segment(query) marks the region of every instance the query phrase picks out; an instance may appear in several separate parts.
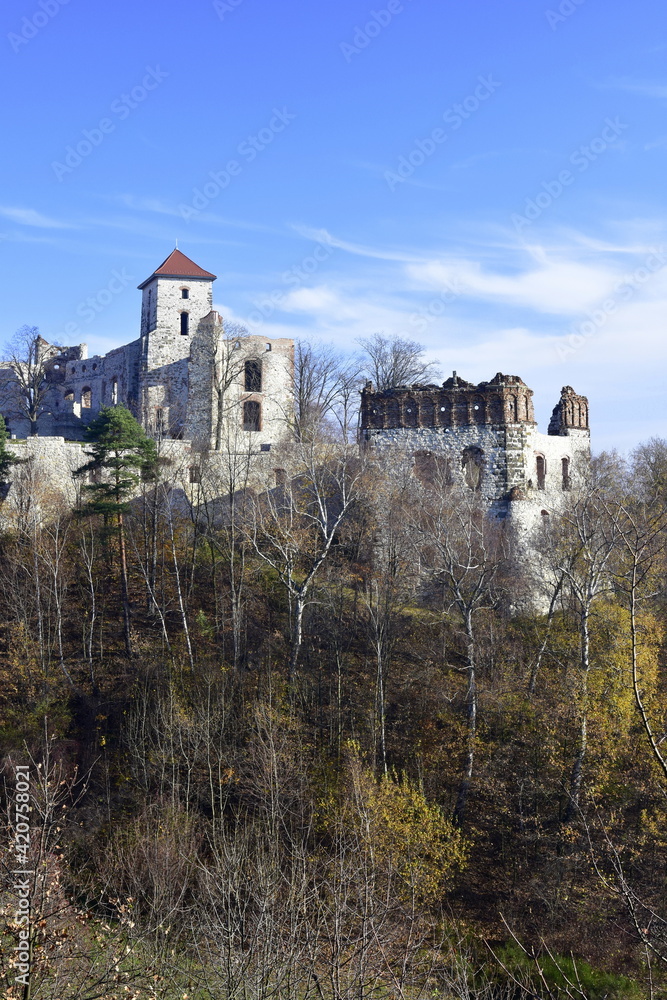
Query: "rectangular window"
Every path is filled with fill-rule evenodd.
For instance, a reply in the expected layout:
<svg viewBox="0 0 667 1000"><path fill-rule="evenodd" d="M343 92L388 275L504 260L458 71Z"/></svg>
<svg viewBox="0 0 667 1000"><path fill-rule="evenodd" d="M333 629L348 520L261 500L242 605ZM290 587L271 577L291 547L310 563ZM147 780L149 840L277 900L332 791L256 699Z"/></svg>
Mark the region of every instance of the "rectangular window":
<svg viewBox="0 0 667 1000"><path fill-rule="evenodd" d="M262 372L261 361L257 360L249 360L245 362L245 392L262 392Z"/></svg>
<svg viewBox="0 0 667 1000"><path fill-rule="evenodd" d="M250 431L255 432L261 430L261 408L259 403L255 401L245 401L243 407L243 427L244 431Z"/></svg>
<svg viewBox="0 0 667 1000"><path fill-rule="evenodd" d="M182 312L180 315L180 331L181 335L189 335L189 314L186 312Z"/></svg>

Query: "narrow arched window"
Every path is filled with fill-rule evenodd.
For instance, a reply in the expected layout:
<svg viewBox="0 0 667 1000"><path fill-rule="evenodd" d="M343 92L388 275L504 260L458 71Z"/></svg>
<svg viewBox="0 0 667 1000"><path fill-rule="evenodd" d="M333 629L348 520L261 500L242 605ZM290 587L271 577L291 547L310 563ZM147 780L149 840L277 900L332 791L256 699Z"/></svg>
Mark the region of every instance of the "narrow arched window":
<svg viewBox="0 0 667 1000"><path fill-rule="evenodd" d="M117 405L118 401L118 379L114 378L111 384L111 395L112 405Z"/></svg>
<svg viewBox="0 0 667 1000"><path fill-rule="evenodd" d="M249 360L245 362L245 391L250 392L262 392L262 370L261 361L257 360Z"/></svg>
<svg viewBox="0 0 667 1000"><path fill-rule="evenodd" d="M92 404L92 393L90 387L85 387L81 393L81 404L82 408L90 408Z"/></svg>
<svg viewBox="0 0 667 1000"><path fill-rule="evenodd" d="M398 400L394 398L390 398L387 402L386 407L386 428L398 428L400 425L400 416Z"/></svg>
<svg viewBox="0 0 667 1000"><path fill-rule="evenodd" d="M189 335L189 313L185 312L181 312L180 317L180 331L181 335Z"/></svg>
<svg viewBox="0 0 667 1000"><path fill-rule="evenodd" d="M510 395L508 398L508 413L509 421L514 423L518 422L518 401L516 396Z"/></svg>
<svg viewBox="0 0 667 1000"><path fill-rule="evenodd" d="M484 453L482 449L476 446L469 446L462 451L462 469L465 481L469 488L475 491L480 491L484 472Z"/></svg>
<svg viewBox="0 0 667 1000"><path fill-rule="evenodd" d="M409 397L405 400L404 409L404 427L418 427L418 409L416 399Z"/></svg>
<svg viewBox="0 0 667 1000"><path fill-rule="evenodd" d="M243 427L244 431L249 431L253 432L260 431L261 427L261 408L259 402L253 401L246 401L243 405Z"/></svg>
<svg viewBox="0 0 667 1000"><path fill-rule="evenodd" d="M570 467L570 460L567 456L562 459L562 487L563 491L567 491L571 488Z"/></svg>
<svg viewBox="0 0 667 1000"><path fill-rule="evenodd" d="M189 299L189 289L185 288L181 288L181 295L182 299Z"/></svg>
<svg viewBox="0 0 667 1000"><path fill-rule="evenodd" d="M189 479L190 483L195 484L201 483L201 470L200 466L190 466L189 471Z"/></svg>
<svg viewBox="0 0 667 1000"><path fill-rule="evenodd" d="M544 457L539 454L536 459L537 488L541 490L545 490L546 468L546 461Z"/></svg>

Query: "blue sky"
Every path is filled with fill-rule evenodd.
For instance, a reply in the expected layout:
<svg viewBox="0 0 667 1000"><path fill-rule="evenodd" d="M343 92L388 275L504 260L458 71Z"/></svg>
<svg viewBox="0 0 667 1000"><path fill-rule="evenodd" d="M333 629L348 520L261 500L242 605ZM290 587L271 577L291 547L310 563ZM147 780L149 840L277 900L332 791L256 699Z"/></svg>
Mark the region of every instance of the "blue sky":
<svg viewBox="0 0 667 1000"><path fill-rule="evenodd" d="M175 245L216 275L215 308L265 336L311 336L354 350L356 339L380 331L417 338L444 367L476 382L502 372L520 375L535 391L536 410L542 429L564 383L590 396L595 447L629 448L652 435L667 436L664 377L667 354L667 223L664 194L667 163L667 13L661 0L537 0L442 2L435 0L341 0L328 4L259 0L146 1L12 0L0 12L4 155L0 163L0 249L5 303L0 341L24 323L39 326L46 339L88 344L91 355L135 338L138 331L140 284Z"/></svg>

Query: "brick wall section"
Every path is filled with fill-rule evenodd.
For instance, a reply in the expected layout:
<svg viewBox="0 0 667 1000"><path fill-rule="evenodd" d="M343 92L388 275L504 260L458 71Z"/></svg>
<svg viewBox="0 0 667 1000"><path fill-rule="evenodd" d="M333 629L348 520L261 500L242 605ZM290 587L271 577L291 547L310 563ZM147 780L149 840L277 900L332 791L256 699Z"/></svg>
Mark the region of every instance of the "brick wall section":
<svg viewBox="0 0 667 1000"><path fill-rule="evenodd" d="M482 472L476 487L487 501L503 512L515 509L517 502L537 507L539 514L544 507L555 509L566 493L583 485L590 459L590 434L588 424L588 400L568 386L563 388L546 435L539 432L534 419L533 393L518 376L497 375L490 381L475 385L461 379L455 374L440 387L415 385L376 392L369 383L362 393L360 440L381 454L398 447L423 463L425 455L446 458L451 481L462 485L471 483L467 469L471 449L476 449Z"/></svg>

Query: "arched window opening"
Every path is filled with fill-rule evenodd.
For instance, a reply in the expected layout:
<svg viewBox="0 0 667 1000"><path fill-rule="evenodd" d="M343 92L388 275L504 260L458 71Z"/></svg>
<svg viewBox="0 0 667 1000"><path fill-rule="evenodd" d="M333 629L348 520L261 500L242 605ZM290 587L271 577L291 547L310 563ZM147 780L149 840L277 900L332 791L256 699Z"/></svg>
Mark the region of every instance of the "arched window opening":
<svg viewBox="0 0 667 1000"><path fill-rule="evenodd" d="M524 399L524 417L527 422L530 418L530 401L528 395Z"/></svg>
<svg viewBox="0 0 667 1000"><path fill-rule="evenodd" d="M386 426L389 428L396 428L400 426L400 419L399 406L398 402L394 397L388 400L386 408Z"/></svg>
<svg viewBox="0 0 667 1000"><path fill-rule="evenodd" d="M260 403L255 401L245 401L243 407L243 427L244 431L256 432L261 430L261 410Z"/></svg>
<svg viewBox="0 0 667 1000"><path fill-rule="evenodd" d="M370 420L371 425L376 428L382 428L384 425L384 414L382 404L377 404L371 409Z"/></svg>
<svg viewBox="0 0 667 1000"><path fill-rule="evenodd" d="M250 392L262 392L262 370L261 361L257 360L249 360L245 362L245 391Z"/></svg>
<svg viewBox="0 0 667 1000"><path fill-rule="evenodd" d="M437 410L438 422L441 426L448 427L451 425L452 413L451 401L445 399L441 401L440 405Z"/></svg>
<svg viewBox="0 0 667 1000"><path fill-rule="evenodd" d="M155 425L156 433L159 437L163 436L165 429L165 418L164 409L161 407L157 407L155 415Z"/></svg>
<svg viewBox="0 0 667 1000"><path fill-rule="evenodd" d="M484 454L482 449L476 446L469 446L463 450L462 457L462 468L465 481L468 487L475 491L479 491L482 485L484 470Z"/></svg>
<svg viewBox="0 0 667 1000"><path fill-rule="evenodd" d="M473 401L472 412L472 416L474 424L483 424L486 422L485 403L482 397L476 397Z"/></svg>
<svg viewBox="0 0 667 1000"><path fill-rule="evenodd" d="M503 423L503 407L502 398L495 396L491 398L489 410L491 423L498 424Z"/></svg>
<svg viewBox="0 0 667 1000"><path fill-rule="evenodd" d="M114 377L111 384L111 395L112 405L117 405L118 401L118 380Z"/></svg>
<svg viewBox="0 0 667 1000"><path fill-rule="evenodd" d="M90 408L92 404L92 393L90 387L84 387L81 392L81 404L82 408Z"/></svg>
<svg viewBox="0 0 667 1000"><path fill-rule="evenodd" d="M413 398L409 398L405 401L404 410L404 427L417 427L418 423L418 413L417 402Z"/></svg>
<svg viewBox="0 0 667 1000"><path fill-rule="evenodd" d="M516 396L510 395L507 402L508 413L508 417L510 422L514 423L518 422L518 400Z"/></svg>
<svg viewBox="0 0 667 1000"><path fill-rule="evenodd" d="M197 465L189 466L189 482L192 484L201 484L202 478L201 467Z"/></svg>
<svg viewBox="0 0 667 1000"><path fill-rule="evenodd" d="M545 490L546 470L546 461L544 456L538 455L536 458L537 488L541 490Z"/></svg>
<svg viewBox="0 0 667 1000"><path fill-rule="evenodd" d="M189 313L185 312L181 312L180 317L180 331L181 335L189 335Z"/></svg>
<svg viewBox="0 0 667 1000"><path fill-rule="evenodd" d="M189 289L187 288L182 288L181 291L181 295L182 299L189 299Z"/></svg>
<svg viewBox="0 0 667 1000"><path fill-rule="evenodd" d="M272 348L271 343L267 342L265 345L265 348L266 352L270 352Z"/></svg>
<svg viewBox="0 0 667 1000"><path fill-rule="evenodd" d="M276 486L281 486L286 484L287 480L287 474L285 468L275 468L274 471L275 478L275 482Z"/></svg>
<svg viewBox="0 0 667 1000"><path fill-rule="evenodd" d="M581 404L581 427L585 429L588 428L588 409L586 404Z"/></svg>
<svg viewBox="0 0 667 1000"><path fill-rule="evenodd" d="M74 394L73 390L69 389L67 389L64 394L64 401L73 403L74 401Z"/></svg>
<svg viewBox="0 0 667 1000"><path fill-rule="evenodd" d="M570 466L570 460L567 456L562 459L562 487L563 491L567 491L571 489Z"/></svg>
<svg viewBox="0 0 667 1000"><path fill-rule="evenodd" d="M422 427L433 427L435 422L435 409L433 401L430 397L425 397L420 400L420 422Z"/></svg>

